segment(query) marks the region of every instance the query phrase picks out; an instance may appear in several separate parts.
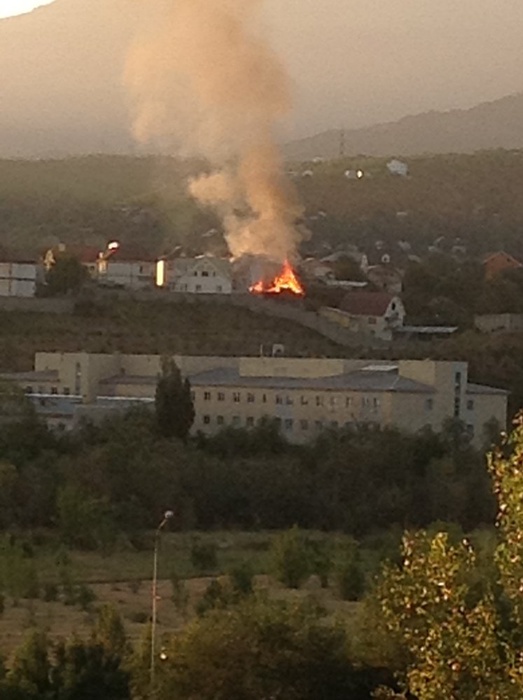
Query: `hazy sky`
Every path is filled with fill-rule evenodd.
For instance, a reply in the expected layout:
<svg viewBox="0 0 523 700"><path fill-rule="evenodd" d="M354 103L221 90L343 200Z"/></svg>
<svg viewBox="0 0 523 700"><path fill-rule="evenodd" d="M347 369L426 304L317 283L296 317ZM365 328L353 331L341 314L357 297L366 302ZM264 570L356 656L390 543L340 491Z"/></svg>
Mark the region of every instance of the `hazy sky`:
<svg viewBox="0 0 523 700"><path fill-rule="evenodd" d="M523 0L266 0L263 12L263 26L289 69L295 88L295 110L287 125L287 135L308 135L323 129L366 125L432 109L465 107L523 90ZM121 78L127 48L143 20L157 3L171 0L57 0L31 14L0 21L0 125L5 118L16 124L27 114L38 114L43 126L56 116L69 122L95 116L97 122L114 123L126 110ZM0 8L5 7L16 0L0 0Z"/></svg>

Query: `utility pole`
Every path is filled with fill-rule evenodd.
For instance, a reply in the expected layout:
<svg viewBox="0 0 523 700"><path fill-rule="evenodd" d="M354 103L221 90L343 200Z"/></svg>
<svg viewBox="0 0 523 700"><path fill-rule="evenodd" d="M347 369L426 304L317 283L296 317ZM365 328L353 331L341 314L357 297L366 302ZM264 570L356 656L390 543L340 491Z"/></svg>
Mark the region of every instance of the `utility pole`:
<svg viewBox="0 0 523 700"><path fill-rule="evenodd" d="M163 519L157 528L155 534L153 564L152 593L151 635L150 679L151 695L153 697L155 686L156 643L157 609L157 602L158 598L157 593L158 565L158 556L160 537L161 532L167 523L174 515L173 511L169 510L164 513Z"/></svg>

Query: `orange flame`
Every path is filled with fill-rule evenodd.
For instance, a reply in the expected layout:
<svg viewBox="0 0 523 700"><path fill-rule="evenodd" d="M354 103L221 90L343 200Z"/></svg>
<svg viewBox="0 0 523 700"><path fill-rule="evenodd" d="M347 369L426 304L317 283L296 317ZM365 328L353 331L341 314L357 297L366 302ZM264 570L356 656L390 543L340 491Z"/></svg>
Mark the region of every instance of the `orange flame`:
<svg viewBox="0 0 523 700"><path fill-rule="evenodd" d="M250 293L269 294L278 294L284 292L290 292L301 297L306 293L296 276L288 260L286 260L283 265L281 272L271 281L267 283L263 280L258 281L249 288Z"/></svg>

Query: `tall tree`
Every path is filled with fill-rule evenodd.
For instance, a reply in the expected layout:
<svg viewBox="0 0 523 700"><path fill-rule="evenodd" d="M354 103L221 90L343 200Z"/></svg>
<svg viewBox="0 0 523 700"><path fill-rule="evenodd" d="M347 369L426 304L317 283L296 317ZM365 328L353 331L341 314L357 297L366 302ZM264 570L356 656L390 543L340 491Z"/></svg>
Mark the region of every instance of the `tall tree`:
<svg viewBox="0 0 523 700"><path fill-rule="evenodd" d="M191 388L188 379L183 379L180 371L175 362L172 358L162 358L162 372L157 384L155 399L155 406L157 426L161 435L168 438L173 437L186 441L195 417L194 407L191 395Z"/></svg>
<svg viewBox="0 0 523 700"><path fill-rule="evenodd" d="M47 273L46 278L46 290L48 295L53 296L58 296L70 293L77 293L89 278L89 274L87 270L77 258L65 255L58 258L54 264Z"/></svg>
<svg viewBox="0 0 523 700"><path fill-rule="evenodd" d="M483 563L467 538L453 544L445 532L431 537L424 532L405 536L402 565L388 565L374 595L378 601L383 621L394 639L399 640L407 653L406 689L420 700L438 700L443 697L458 700L513 700L523 697L523 674L521 644L523 629L523 608L521 602L521 592L523 588L523 507L521 497L523 486L523 418L520 417L513 432L489 457L489 466L498 502L498 519L499 540L496 547Z"/></svg>

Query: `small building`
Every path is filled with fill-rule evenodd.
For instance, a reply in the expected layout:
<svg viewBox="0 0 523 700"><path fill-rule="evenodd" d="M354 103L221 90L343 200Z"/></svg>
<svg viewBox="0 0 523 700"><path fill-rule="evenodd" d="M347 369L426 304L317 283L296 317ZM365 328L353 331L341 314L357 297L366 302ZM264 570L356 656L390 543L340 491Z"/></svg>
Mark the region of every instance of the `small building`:
<svg viewBox="0 0 523 700"><path fill-rule="evenodd" d="M154 287L156 271L156 258L141 247L121 244L115 241L108 244L105 250L99 254L97 261L97 280L100 285L111 287L118 287L136 290Z"/></svg>
<svg viewBox="0 0 523 700"><path fill-rule="evenodd" d="M402 292L403 284L403 278L401 272L393 265L389 263L382 263L368 267L366 272L368 280L379 290L396 296Z"/></svg>
<svg viewBox="0 0 523 700"><path fill-rule="evenodd" d="M320 313L331 320L358 333L384 340L391 340L395 329L403 325L406 312L402 301L399 296L381 292L351 291L345 295L337 309L331 308L323 308Z"/></svg>
<svg viewBox="0 0 523 700"><path fill-rule="evenodd" d="M38 277L38 266L35 261L27 260L6 260L6 256L1 256L5 259L0 259L0 297L22 297L29 298L35 296Z"/></svg>
<svg viewBox="0 0 523 700"><path fill-rule="evenodd" d="M162 287L172 291L191 294L231 294L233 290L233 283L231 261L226 258L219 258L203 255L195 258L187 258L181 257L170 260L163 258L157 261L156 268L156 283L158 287Z"/></svg>
<svg viewBox="0 0 523 700"><path fill-rule="evenodd" d="M474 316L474 324L476 329L484 333L500 333L523 332L523 314L501 313L503 314L483 314Z"/></svg>
<svg viewBox="0 0 523 700"><path fill-rule="evenodd" d="M486 280L492 279L498 275L509 270L519 269L523 267L522 263L511 255L503 251L497 251L499 252L489 253L483 260L483 266Z"/></svg>

